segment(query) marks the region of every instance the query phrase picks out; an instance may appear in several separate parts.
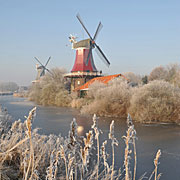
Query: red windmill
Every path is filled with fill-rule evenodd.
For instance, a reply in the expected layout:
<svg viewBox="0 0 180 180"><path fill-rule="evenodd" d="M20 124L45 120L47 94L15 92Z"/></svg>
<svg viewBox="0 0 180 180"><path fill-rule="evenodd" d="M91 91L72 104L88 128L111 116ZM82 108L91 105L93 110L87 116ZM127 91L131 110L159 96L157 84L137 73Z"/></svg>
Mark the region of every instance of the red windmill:
<svg viewBox="0 0 180 180"><path fill-rule="evenodd" d="M100 21L99 24L97 28L93 38L92 37L85 26L81 19L79 14L76 16L79 21L88 35L89 37L89 39L82 40L78 42L76 41L76 37L71 35L70 36L69 38L71 43L72 43L72 48L76 50L76 57L74 65L71 71L72 72L68 74L64 77L70 77L71 79L71 90L73 90L79 86L80 86L85 83L89 80L95 77L101 76L101 73L103 72L98 72L96 67L95 66L92 53L92 51L95 47L97 53L100 57L105 63L108 67L110 64L110 63L103 52L100 48L95 42L98 34L102 27L102 25Z"/></svg>

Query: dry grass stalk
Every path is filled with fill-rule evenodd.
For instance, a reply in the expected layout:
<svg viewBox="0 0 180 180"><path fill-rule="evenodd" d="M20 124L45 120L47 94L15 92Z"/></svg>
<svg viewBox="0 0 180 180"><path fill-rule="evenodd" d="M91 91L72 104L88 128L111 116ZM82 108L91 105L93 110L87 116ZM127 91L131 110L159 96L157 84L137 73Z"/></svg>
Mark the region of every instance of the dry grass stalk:
<svg viewBox="0 0 180 180"><path fill-rule="evenodd" d="M68 166L67 164L68 170L68 178L69 180L73 180L73 168L75 157L76 156L71 156L69 153L68 160Z"/></svg>
<svg viewBox="0 0 180 180"><path fill-rule="evenodd" d="M68 180L68 170L66 157L64 148L61 144L60 147L60 154L62 159L64 160L66 173L66 180Z"/></svg>
<svg viewBox="0 0 180 180"><path fill-rule="evenodd" d="M128 115L127 120L127 124L129 128L130 126L132 130L131 135L133 147L134 153L134 169L133 180L137 179L136 178L136 174L137 164L137 159L136 146L135 142L136 138L136 130L134 129L134 125L131 117L129 113Z"/></svg>
<svg viewBox="0 0 180 180"><path fill-rule="evenodd" d="M137 179L136 178L137 162L137 157L136 148L135 139L133 136L133 143L134 157L134 169L133 180Z"/></svg>
<svg viewBox="0 0 180 180"><path fill-rule="evenodd" d="M60 153L61 157L64 161L66 174L66 180L70 180L73 179L73 165L75 157L75 155L73 156L70 154L67 155L67 157L66 157L66 153L64 148L61 144L60 147Z"/></svg>
<svg viewBox="0 0 180 180"><path fill-rule="evenodd" d="M126 131L126 136L123 136L123 137L125 141L125 147L126 145L125 150L124 160L125 172L125 180L129 180L133 178L131 178L131 173L129 167L130 163L129 161L131 152L133 152L130 149L130 144L133 144L134 152L134 173L133 177L134 177L133 179L135 180L136 172L136 166L137 162L135 142L136 136L136 131L135 131L133 123L130 115L128 114L127 122L128 128L127 133Z"/></svg>
<svg viewBox="0 0 180 180"><path fill-rule="evenodd" d="M29 173L30 169L31 166L32 170L31 168L31 174L30 178L31 180L33 176L34 166L34 152L32 140L32 133L31 135L32 131L31 133L32 127L32 122L36 114L36 107L34 107L29 113L29 114L26 121L27 133L28 136L30 141L30 156L28 168L25 176L25 180L29 179L28 178Z"/></svg>
<svg viewBox="0 0 180 180"><path fill-rule="evenodd" d="M68 169L70 170L69 174L71 179L71 176L73 179L73 174L74 172L75 180L77 180L77 166L74 164L76 164L78 160L76 159L78 159L77 154L77 150L79 146L80 146L78 142L77 127L78 127L76 121L76 120L74 117L73 120L71 123L70 128L68 142L69 140L68 148L69 148L71 153L73 154L71 155L75 158L69 158ZM74 171L73 173L73 169L74 167ZM78 152L79 154L79 151ZM72 166L69 166L70 165Z"/></svg>
<svg viewBox="0 0 180 180"><path fill-rule="evenodd" d="M5 152L1 153L0 152L0 156L4 155L9 153L22 144L30 138L28 137L24 139L19 142L14 146L10 149Z"/></svg>
<svg viewBox="0 0 180 180"><path fill-rule="evenodd" d="M156 158L154 159L155 171L155 176L154 180L157 180L159 176L158 173L158 163L159 165L158 161L161 155L161 150L158 150L157 155L156 153Z"/></svg>
<svg viewBox="0 0 180 180"><path fill-rule="evenodd" d="M50 157L50 166L48 167L46 173L47 171L47 174L46 179L49 180L55 180L57 177L57 173L58 169L59 159L60 151L57 151L55 154L55 150L53 150Z"/></svg>
<svg viewBox="0 0 180 180"><path fill-rule="evenodd" d="M89 151L92 147L93 143L93 135L92 131L88 131L90 132L86 134L87 138L84 138L84 145L85 145L83 150L84 154L85 155L81 157L83 157L83 162L84 166L88 165L86 164L89 163Z"/></svg>
<svg viewBox="0 0 180 180"><path fill-rule="evenodd" d="M154 180L159 180L161 176L161 172L159 175L158 172L158 166L159 162L158 161L161 155L161 150L158 150L157 154L156 152L156 156L154 160L155 169L154 169L149 178L149 180L151 180L154 174Z"/></svg>
<svg viewBox="0 0 180 180"><path fill-rule="evenodd" d="M49 180L53 180L53 159L54 151L56 150L53 150L50 157L50 167L48 167L46 179Z"/></svg>
<svg viewBox="0 0 180 180"><path fill-rule="evenodd" d="M87 165L89 162L89 157L90 151L92 147L93 143L93 135L92 131L89 131L89 133L86 133L86 138L84 138L84 148L81 147L81 154L82 164L81 175L81 179L82 179L84 175L84 170L86 169L87 171Z"/></svg>
<svg viewBox="0 0 180 180"><path fill-rule="evenodd" d="M97 170L96 177L98 180L99 164L100 153L99 138L99 133L100 135L98 127L98 121L97 123L98 117L97 119L96 114L94 114L93 119L93 123L92 127L94 130L95 134L95 138L97 141Z"/></svg>
<svg viewBox="0 0 180 180"><path fill-rule="evenodd" d="M69 134L69 138L68 141L69 139L69 144L68 145L71 150L75 150L75 147L77 143L77 125L75 117L72 122L71 122Z"/></svg>
<svg viewBox="0 0 180 180"><path fill-rule="evenodd" d="M105 176L108 172L109 174L109 166L107 160L107 158L106 147L105 147L107 143L107 140L105 140L102 144L101 148L101 152L103 160L104 169L105 173Z"/></svg>
<svg viewBox="0 0 180 180"><path fill-rule="evenodd" d="M129 128L128 128L127 132L127 136L123 138L125 138L125 146L126 144L125 153L124 159L125 173L125 180L130 180L129 165L129 152L130 154L129 146L131 131L133 129Z"/></svg>
<svg viewBox="0 0 180 180"><path fill-rule="evenodd" d="M118 142L114 135L114 121L112 121L110 125L109 139L111 139L112 153L112 159L111 174L111 180L113 180L114 174L114 162L115 164L114 160L115 154L114 149L114 145L118 146Z"/></svg>

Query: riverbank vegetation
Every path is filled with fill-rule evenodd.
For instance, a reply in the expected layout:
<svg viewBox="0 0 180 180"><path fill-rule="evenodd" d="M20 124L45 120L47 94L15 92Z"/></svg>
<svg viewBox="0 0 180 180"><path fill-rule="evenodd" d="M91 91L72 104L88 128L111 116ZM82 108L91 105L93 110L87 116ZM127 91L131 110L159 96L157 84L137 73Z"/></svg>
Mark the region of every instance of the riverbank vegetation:
<svg viewBox="0 0 180 180"><path fill-rule="evenodd" d="M130 112L134 120L145 123L160 122L167 122L180 123L180 119L179 115L180 111L180 66L177 64L173 64L166 66L161 66L154 68L150 74L142 77L131 72L123 73L128 80L128 82L121 77L115 79L111 81L106 85L98 82L93 83L90 87L86 95L82 99L74 92L69 95L69 82L63 80L63 74L66 71L59 70L57 69L53 71L55 75L51 76L49 73L43 78L41 82L34 85L32 87L29 94L30 100L32 100L39 104L45 105L68 106L80 109L80 112L84 114L96 114L100 116L119 117L126 117L129 111Z"/></svg>
<svg viewBox="0 0 180 180"><path fill-rule="evenodd" d="M42 77L41 81L38 83L33 84L30 88L29 95L28 94L29 100L30 100L42 105L61 106L69 106L69 105L71 101L71 97L68 90L69 82L67 81L66 83L64 80L63 75L66 71L63 69L56 68L51 70L52 74L47 73L44 77Z"/></svg>
<svg viewBox="0 0 180 180"><path fill-rule="evenodd" d="M118 117L126 117L127 115L127 108L128 108L130 104L131 92L132 88L124 81L121 80L123 79L114 79L113 81L108 84L108 86L104 85L99 85L99 83L95 84L92 84L92 86L90 86L89 91L84 99L85 102L87 98L88 99L89 99L88 104L83 106L81 109L81 113L86 114L86 113L93 114L97 114L100 116L113 116L111 115Z"/></svg>
<svg viewBox="0 0 180 180"><path fill-rule="evenodd" d="M98 125L98 118L94 115L91 129L89 131L86 135L86 137L78 136L77 129L78 126L74 118L71 124L68 137L56 136L52 134L48 136L39 134L37 129L32 130L32 124L36 115L36 108L33 108L27 117L25 122L21 122L21 120L16 121L10 125L3 123L9 121L6 114L1 115L0 120L1 129L0 142L1 151L0 154L0 177L5 180L14 180L18 179L29 180L53 180L57 179L74 180L93 180L91 179L100 180L115 180L113 179L119 180L123 179L127 180L131 180L147 178L145 174L139 178L136 173L137 159L135 144L136 138L136 132L131 118L128 114L127 123L128 128L126 134L123 138L125 143L124 157L124 162L122 165L121 169L115 168L115 146L118 146L118 142L115 137L114 130L114 121L110 124L109 137L106 137L104 142L100 143L99 139L101 135ZM160 178L161 174L158 173L158 163L161 153L159 149L154 160L154 169L151 174L149 180L153 179L156 180ZM107 143L111 143L111 156L108 156L106 149Z"/></svg>
<svg viewBox="0 0 180 180"><path fill-rule="evenodd" d="M143 122L171 122L180 123L180 116L179 118L180 110L180 88L176 87L173 85L167 82L160 80L154 80L156 81L151 81L149 84L136 88L133 89L133 93L130 102L130 106L128 109L128 111L136 121Z"/></svg>

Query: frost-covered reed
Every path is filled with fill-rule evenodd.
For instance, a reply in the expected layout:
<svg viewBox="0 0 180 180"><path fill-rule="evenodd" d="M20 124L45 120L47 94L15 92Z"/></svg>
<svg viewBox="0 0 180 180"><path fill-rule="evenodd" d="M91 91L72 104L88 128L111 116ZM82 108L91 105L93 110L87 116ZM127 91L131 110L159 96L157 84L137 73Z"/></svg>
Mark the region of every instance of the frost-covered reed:
<svg viewBox="0 0 180 180"><path fill-rule="evenodd" d="M135 144L136 136L136 129L135 131L131 116L128 113L127 122L128 130L126 132L126 136L123 136L123 139L124 137L126 147L125 148L124 162L125 172L125 180L129 180L131 179L135 180L136 178L136 169L137 163L136 148ZM132 175L130 168L130 162L132 150L133 149L134 153L134 174ZM132 143L133 147L132 149L130 147Z"/></svg>
<svg viewBox="0 0 180 180"><path fill-rule="evenodd" d="M112 152L112 159L111 174L111 180L115 179L114 178L114 170L115 158L114 145L118 146L118 142L116 138L115 139L114 130L114 121L112 121L110 125L109 139L111 140Z"/></svg>
<svg viewBox="0 0 180 180"><path fill-rule="evenodd" d="M5 180L12 179L53 180L59 179L72 180L90 180L94 179L99 180L118 180L122 179L129 180L136 180L136 165L137 161L135 143L136 137L136 133L130 114L127 119L128 125L127 133L124 137L125 142L124 173L119 169L115 168L115 152L114 146L118 144L114 132L114 121L112 121L110 125L109 138L111 142L112 154L111 163L106 150L107 140L105 140L101 145L99 139L102 134L98 126L98 118L94 114L92 129L86 135L86 137L82 137L78 135L77 130L78 126L74 118L71 124L68 137L64 138L60 136L51 135L47 136L43 135L39 135L36 129L32 130L32 125L36 112L36 108L33 108L30 112L24 123L19 120L14 122L7 131L7 133L0 136L0 174ZM155 167L150 179L154 176L154 180L158 180L162 174L158 174L158 163L161 153L159 150L153 163ZM130 157L132 157L132 151L134 151L134 170L129 169L131 162ZM8 127L4 126L4 130Z"/></svg>

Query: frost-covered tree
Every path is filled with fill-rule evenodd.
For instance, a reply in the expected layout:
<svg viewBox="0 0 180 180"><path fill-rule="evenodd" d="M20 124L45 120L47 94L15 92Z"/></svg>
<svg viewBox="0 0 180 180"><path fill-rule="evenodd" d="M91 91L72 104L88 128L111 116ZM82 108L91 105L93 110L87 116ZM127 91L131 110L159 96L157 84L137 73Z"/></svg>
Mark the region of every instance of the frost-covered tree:
<svg viewBox="0 0 180 180"><path fill-rule="evenodd" d="M148 78L149 81L158 80L166 80L168 75L168 72L165 67L161 66L154 68L151 72Z"/></svg>
<svg viewBox="0 0 180 180"><path fill-rule="evenodd" d="M67 106L69 106L71 99L68 89L67 89L69 82L64 80L63 74L64 75L66 71L64 69L56 68L51 70L52 74L46 74L40 81L40 82L33 84L29 92L29 99L36 102L36 103L44 105Z"/></svg>
<svg viewBox="0 0 180 180"><path fill-rule="evenodd" d="M180 88L176 87L168 82L166 82L162 80L155 80L148 83L148 84L138 88L135 88L130 101L130 107L128 111L136 121L143 122L180 122Z"/></svg>
<svg viewBox="0 0 180 180"><path fill-rule="evenodd" d="M153 69L148 78L149 81L158 80L164 80L168 82L172 83L176 85L177 82L178 84L178 81L177 80L180 73L180 65L176 63L175 64L171 64L166 66L160 66Z"/></svg>
<svg viewBox="0 0 180 180"><path fill-rule="evenodd" d="M129 83L136 84L136 85L140 84L142 79L141 76L136 74L132 72L124 72L126 73L122 73L129 81Z"/></svg>

